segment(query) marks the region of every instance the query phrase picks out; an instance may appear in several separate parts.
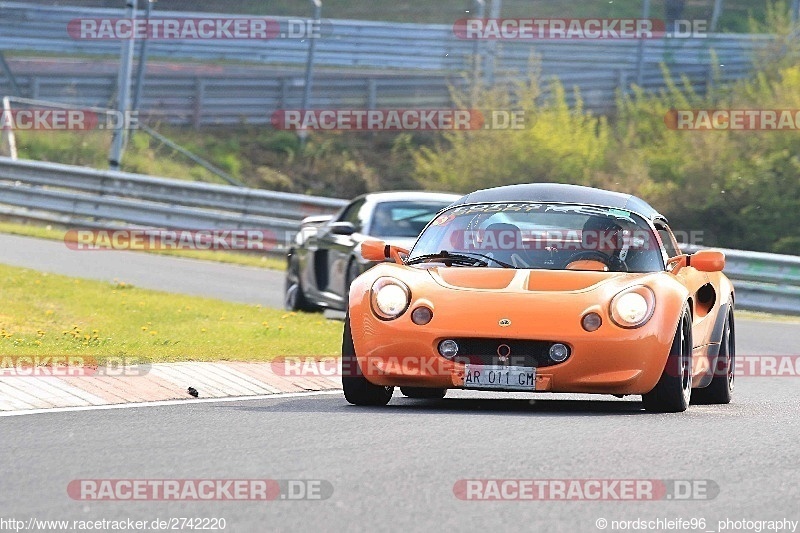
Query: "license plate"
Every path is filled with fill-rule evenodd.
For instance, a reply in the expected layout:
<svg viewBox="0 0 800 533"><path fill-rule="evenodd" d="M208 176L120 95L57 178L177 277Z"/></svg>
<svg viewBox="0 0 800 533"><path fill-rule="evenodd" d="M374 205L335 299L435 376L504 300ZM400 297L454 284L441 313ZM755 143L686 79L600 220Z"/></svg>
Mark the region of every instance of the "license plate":
<svg viewBox="0 0 800 533"><path fill-rule="evenodd" d="M490 388L520 390L525 390L530 391L535 390L535 377L536 369L530 367L483 365L465 364L464 388Z"/></svg>

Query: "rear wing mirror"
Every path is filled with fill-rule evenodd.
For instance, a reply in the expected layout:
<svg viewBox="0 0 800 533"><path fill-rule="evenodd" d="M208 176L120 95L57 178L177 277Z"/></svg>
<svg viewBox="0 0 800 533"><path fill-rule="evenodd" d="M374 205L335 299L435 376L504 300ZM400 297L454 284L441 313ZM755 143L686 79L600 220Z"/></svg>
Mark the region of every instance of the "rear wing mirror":
<svg viewBox="0 0 800 533"><path fill-rule="evenodd" d="M383 241L375 240L367 240L362 243L361 248L361 254L364 259L371 261L380 262L391 258L396 264L403 264L402 255L408 255L409 251L403 248L389 245Z"/></svg>

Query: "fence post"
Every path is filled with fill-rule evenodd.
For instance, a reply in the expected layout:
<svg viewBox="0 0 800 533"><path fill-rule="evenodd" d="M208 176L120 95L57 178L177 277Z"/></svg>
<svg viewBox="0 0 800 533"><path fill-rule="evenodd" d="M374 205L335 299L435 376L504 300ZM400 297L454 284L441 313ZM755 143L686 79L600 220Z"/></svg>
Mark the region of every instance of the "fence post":
<svg viewBox="0 0 800 533"><path fill-rule="evenodd" d="M644 38L640 38L638 44L636 72L637 70L637 85L641 86L643 82L643 70L645 41ZM650 0L643 0L642 19L649 19L650 15Z"/></svg>
<svg viewBox="0 0 800 533"><path fill-rule="evenodd" d="M4 73L7 79L13 95L18 97L22 96L18 85L16 79L7 62L2 51L0 51L0 67Z"/></svg>
<svg viewBox="0 0 800 533"><path fill-rule="evenodd" d="M138 111L143 90L148 50L148 38L146 33L145 36L142 40L140 47L138 64L137 65L137 79L135 87L131 109L134 111ZM148 22L151 17L152 7L154 0L146 0L147 4L145 17Z"/></svg>
<svg viewBox="0 0 800 533"><path fill-rule="evenodd" d="M132 38L123 42L120 60L120 68L118 82L118 110L123 120L122 126L114 129L109 160L110 170L119 170L127 134L126 133L127 119L126 114L129 108L133 57L135 40ZM127 11L128 17L134 25L137 17L137 0L127 0Z"/></svg>
<svg viewBox="0 0 800 533"><path fill-rule="evenodd" d="M313 14L314 20L313 32L309 37L309 45L306 65L304 89L302 107L304 113L307 110L310 102L313 78L314 57L316 45L316 36L315 32L321 27L320 19L321 19L322 4L321 0L309 0L313 3L314 10ZM303 129L298 132L302 147L304 145L307 137L307 131Z"/></svg>
<svg viewBox="0 0 800 533"><path fill-rule="evenodd" d="M714 3L711 21L709 27L709 33L715 33L717 30L719 19L721 15L723 8L723 0L715 0Z"/></svg>
<svg viewBox="0 0 800 533"><path fill-rule="evenodd" d="M486 81L487 85L491 86L494 84L495 68L495 63L497 55L497 41L493 39L487 44ZM500 18L500 15L502 7L502 0L492 0L490 11L490 18L495 19Z"/></svg>
<svg viewBox="0 0 800 533"><path fill-rule="evenodd" d="M3 112L7 118L3 121L2 134L7 137L9 145L9 155L12 160L17 160L18 156L17 151L15 135L12 123L11 112L10 100L8 96L3 98Z"/></svg>
<svg viewBox="0 0 800 533"><path fill-rule="evenodd" d="M471 97L471 105L476 105L476 92L480 84L479 79L480 81L482 59L481 52L481 40L476 38L473 47L473 71ZM485 15L485 0L475 0L476 13L475 14L478 19L484 19Z"/></svg>

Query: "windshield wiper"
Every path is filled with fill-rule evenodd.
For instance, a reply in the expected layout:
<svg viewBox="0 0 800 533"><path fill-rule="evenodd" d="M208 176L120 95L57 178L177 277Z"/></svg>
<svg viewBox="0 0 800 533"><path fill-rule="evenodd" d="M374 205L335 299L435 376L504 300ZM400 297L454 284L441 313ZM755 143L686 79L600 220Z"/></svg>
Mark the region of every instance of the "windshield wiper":
<svg viewBox="0 0 800 533"><path fill-rule="evenodd" d="M441 260L447 264L448 262L462 264L468 263L474 266L488 266L489 264L486 260L492 261L504 268L515 268L514 266L496 259L488 255L474 252L462 253L452 253L446 250L443 250L437 253L423 255L412 259L405 263L409 265L415 264L430 260Z"/></svg>

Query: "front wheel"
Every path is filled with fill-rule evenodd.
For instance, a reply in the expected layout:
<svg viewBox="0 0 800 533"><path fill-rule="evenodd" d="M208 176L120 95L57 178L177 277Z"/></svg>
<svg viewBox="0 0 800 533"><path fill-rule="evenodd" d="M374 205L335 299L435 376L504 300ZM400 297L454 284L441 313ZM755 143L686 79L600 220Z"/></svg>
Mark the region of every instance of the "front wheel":
<svg viewBox="0 0 800 533"><path fill-rule="evenodd" d="M682 412L686 410L690 404L692 392L692 334L691 315L687 304L685 303L681 316L671 347L669 356L661 377L655 388L641 397L646 411L662 413Z"/></svg>
<svg viewBox="0 0 800 533"><path fill-rule="evenodd" d="M346 317L344 329L342 347L342 382L345 399L352 404L360 406L384 406L390 402L395 387L374 385L365 378L359 366L355 351L350 324L349 316Z"/></svg>
<svg viewBox="0 0 800 533"><path fill-rule="evenodd" d="M300 279L300 271L298 261L294 255L290 254L288 261L285 281L284 296L284 306L286 310L293 311L303 311L312 312L320 309L308 301L303 290Z"/></svg>

